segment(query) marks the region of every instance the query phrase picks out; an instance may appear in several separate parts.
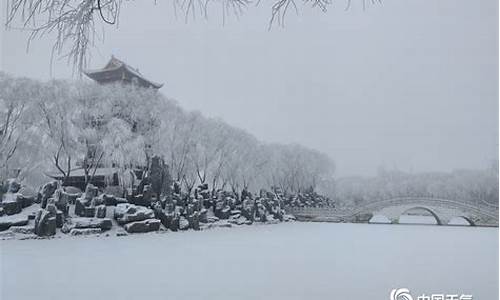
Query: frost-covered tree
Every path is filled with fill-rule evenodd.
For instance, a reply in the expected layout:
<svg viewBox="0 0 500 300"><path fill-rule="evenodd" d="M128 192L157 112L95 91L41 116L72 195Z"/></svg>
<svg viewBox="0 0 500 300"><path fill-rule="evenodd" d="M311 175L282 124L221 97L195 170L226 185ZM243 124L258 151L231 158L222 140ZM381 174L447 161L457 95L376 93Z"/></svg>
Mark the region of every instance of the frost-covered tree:
<svg viewBox="0 0 500 300"><path fill-rule="evenodd" d="M36 102L36 106L38 111L38 116L40 120L39 130L43 140L44 147L43 152L49 160L61 174L65 181L71 174L79 155L78 138L79 129L74 122L79 115L80 110L75 106L74 95L71 91L71 85L63 81L52 81L45 84L39 91L39 97Z"/></svg>
<svg viewBox="0 0 500 300"><path fill-rule="evenodd" d="M87 183L91 181L99 167L113 168L119 172L121 185L128 189L137 184L133 171L139 169L148 170L152 156L162 156L174 180L182 184L185 191L190 192L197 184L207 184L214 194L219 189L232 190L235 194L244 189L257 191L262 188L280 187L283 191L296 192L317 186L323 179L332 177L333 163L325 154L297 145L262 144L255 137L243 130L235 128L220 120L204 117L200 112L186 112L173 101L153 90L121 85L97 85L93 83L64 81L37 82L2 75L0 83L2 94L2 114L9 123L8 131L12 137L1 146L11 151L1 151L3 161L12 160L15 156L8 153L37 153L37 163L17 160L24 169L35 166L39 168L39 174L54 168L65 181L77 169L82 169ZM15 117L15 124L10 119L12 115L26 115L25 119ZM28 88L19 89L19 84ZM36 155L24 155L31 158Z"/></svg>
<svg viewBox="0 0 500 300"><path fill-rule="evenodd" d="M369 177L359 177L341 178L336 181L335 190L330 196L336 199L338 203L345 205L361 205L373 201L402 197L425 197L446 199L464 202L475 205L486 205L498 207L498 173L495 169L479 170L457 170L449 173L443 172L409 173L396 170L390 170L380 169L377 176Z"/></svg>
<svg viewBox="0 0 500 300"><path fill-rule="evenodd" d="M40 147L39 143L40 141L36 133L36 124L37 120L34 116L34 104L37 98L40 87L37 82L24 78L13 78L1 72L0 73L0 182L8 176L16 176L31 168L37 155L27 155L36 148Z"/></svg>

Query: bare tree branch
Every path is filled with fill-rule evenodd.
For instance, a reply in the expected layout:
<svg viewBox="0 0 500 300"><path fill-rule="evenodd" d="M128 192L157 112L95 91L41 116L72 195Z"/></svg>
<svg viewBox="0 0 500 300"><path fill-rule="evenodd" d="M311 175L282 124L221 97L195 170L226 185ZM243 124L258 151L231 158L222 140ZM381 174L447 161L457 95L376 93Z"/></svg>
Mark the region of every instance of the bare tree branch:
<svg viewBox="0 0 500 300"><path fill-rule="evenodd" d="M15 28L15 19L20 18L22 25L22 29L29 30L31 33L28 39L28 47L33 40L55 32L56 36L52 49L51 60L52 63L55 56L67 58L73 67L74 72L83 70L86 66L89 58L89 50L94 44L96 39L101 38L96 28L99 23L103 25L118 25L122 0L7 0L7 18L6 27ZM221 3L223 24L229 14L239 17L250 4L260 5L260 0L211 0L172 0L175 14L178 9L182 11L186 22L197 15L207 18L210 3ZM276 23L284 27L284 21L290 6L298 13L296 0L274 0L271 10L269 29ZM304 4L308 4L313 8L319 8L323 13L327 11L328 6L332 4L332 0L301 0ZM346 10L351 7L351 0L347 0ZM381 2L381 0L370 0L372 4ZM366 0L362 0L364 10L366 6Z"/></svg>

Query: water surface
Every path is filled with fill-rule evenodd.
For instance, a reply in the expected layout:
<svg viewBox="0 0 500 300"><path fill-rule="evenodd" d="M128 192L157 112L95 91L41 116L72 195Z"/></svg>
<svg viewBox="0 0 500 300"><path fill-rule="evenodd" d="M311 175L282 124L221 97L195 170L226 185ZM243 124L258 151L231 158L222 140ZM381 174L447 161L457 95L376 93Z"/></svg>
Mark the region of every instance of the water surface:
<svg viewBox="0 0 500 300"><path fill-rule="evenodd" d="M498 299L498 228L458 227L454 226L309 223L274 224L192 232L137 235L125 237L113 237L67 238L50 240L0 241L1 260L0 285L0 300L20 299L220 299L389 299L389 290L399 287L407 287L415 295L425 293L473 294L475 299Z"/></svg>

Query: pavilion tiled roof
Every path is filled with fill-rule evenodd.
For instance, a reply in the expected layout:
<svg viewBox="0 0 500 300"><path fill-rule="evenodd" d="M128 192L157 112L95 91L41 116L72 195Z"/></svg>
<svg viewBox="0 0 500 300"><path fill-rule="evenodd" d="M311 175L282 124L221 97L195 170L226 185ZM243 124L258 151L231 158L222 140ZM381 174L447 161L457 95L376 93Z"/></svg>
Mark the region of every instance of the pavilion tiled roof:
<svg viewBox="0 0 500 300"><path fill-rule="evenodd" d="M142 86L147 87L151 87L157 89L161 88L164 85L147 79L138 71L140 70L134 68L122 61L113 56L103 69L99 69L89 70L85 70L84 73L86 75L90 78L100 83L119 82L123 82L132 83L136 81Z"/></svg>

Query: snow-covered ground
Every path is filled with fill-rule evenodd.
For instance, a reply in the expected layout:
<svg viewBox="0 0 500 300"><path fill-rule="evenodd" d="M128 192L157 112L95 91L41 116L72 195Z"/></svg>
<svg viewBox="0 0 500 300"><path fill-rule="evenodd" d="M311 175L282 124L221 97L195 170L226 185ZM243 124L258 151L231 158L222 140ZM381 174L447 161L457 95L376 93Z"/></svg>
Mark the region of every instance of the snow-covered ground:
<svg viewBox="0 0 500 300"><path fill-rule="evenodd" d="M498 228L453 227L406 225L308 223L296 222L273 225L246 226L228 229L222 228L198 232L156 233L115 237L86 237L45 240L16 240L0 241L0 300L43 299L288 299L381 299L388 299L391 288L408 287L414 296L421 293L472 294L475 299L498 299Z"/></svg>

